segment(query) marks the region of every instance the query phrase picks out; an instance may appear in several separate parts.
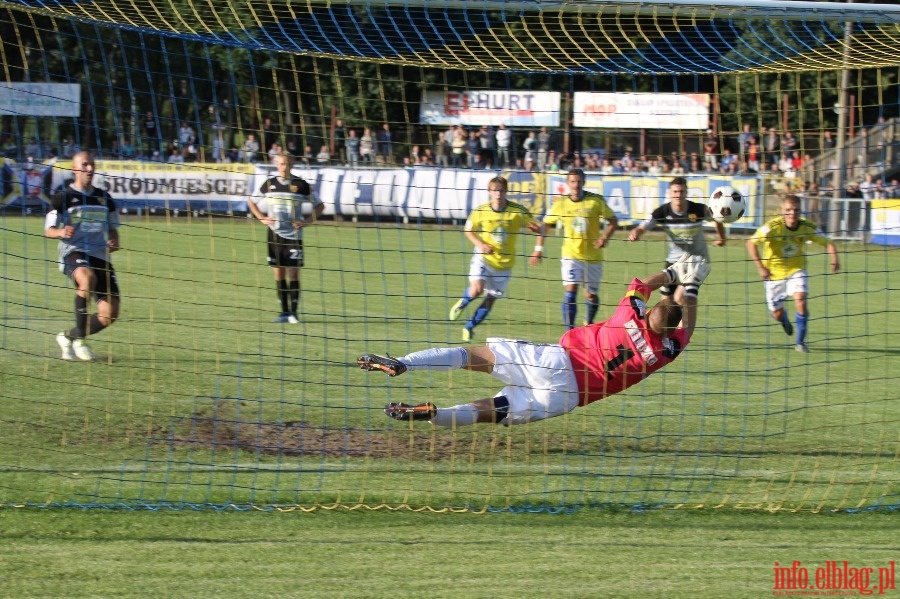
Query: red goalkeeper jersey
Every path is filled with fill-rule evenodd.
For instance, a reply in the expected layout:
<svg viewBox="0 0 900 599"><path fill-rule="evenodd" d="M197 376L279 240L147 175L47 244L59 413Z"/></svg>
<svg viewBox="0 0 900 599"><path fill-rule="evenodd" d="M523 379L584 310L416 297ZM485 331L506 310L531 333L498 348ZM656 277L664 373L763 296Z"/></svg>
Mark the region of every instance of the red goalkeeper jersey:
<svg viewBox="0 0 900 599"><path fill-rule="evenodd" d="M639 382L677 357L690 340L687 331L681 328L676 329L670 337L664 338L648 329L646 318L648 310L647 303L653 289L634 278L626 295L621 301L612 317L603 322L573 329L565 333L559 343L567 350L576 376L580 393L580 405L585 405L621 391Z"/></svg>

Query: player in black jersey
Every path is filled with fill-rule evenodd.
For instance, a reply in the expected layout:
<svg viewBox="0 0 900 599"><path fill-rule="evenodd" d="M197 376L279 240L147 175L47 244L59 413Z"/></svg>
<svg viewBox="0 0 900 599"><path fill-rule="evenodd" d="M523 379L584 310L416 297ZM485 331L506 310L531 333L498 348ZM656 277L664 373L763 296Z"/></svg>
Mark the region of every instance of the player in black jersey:
<svg viewBox="0 0 900 599"><path fill-rule="evenodd" d="M115 272L108 255L119 249L119 221L114 201L106 191L93 187L94 159L88 152L83 151L74 155L72 160L73 180L58 191L52 201L52 209L45 219L45 237L59 240L59 261L61 271L74 282L76 287L75 310L75 326L67 332L59 333L56 338L65 360L79 359L90 362L95 357L84 341L85 337L99 332L114 322L119 315L120 295ZM97 313L89 317L88 308L92 295L97 302Z"/></svg>
<svg viewBox="0 0 900 599"><path fill-rule="evenodd" d="M669 201L653 210L650 215L630 232L629 241L638 241L645 232L658 224L662 226L669 240L665 268L669 267L682 259L689 259L695 255L706 263L710 262L705 234L703 230L704 221L711 221L707 205L687 200L687 180L683 177L676 177L670 182L667 192ZM677 289L682 289L674 299L680 303L684 302L695 304L703 278L690 284L679 287L675 285L663 285L659 290L664 297L675 295ZM714 245L723 246L726 242L724 224L713 221L717 235ZM695 323L690 321L687 325L693 327Z"/></svg>
<svg viewBox="0 0 900 599"><path fill-rule="evenodd" d="M304 265L303 248L303 228L317 220L324 210L324 205L314 195L310 185L304 179L290 175L294 157L282 152L274 158L277 175L266 180L260 188L258 197L249 199L248 205L251 212L257 219L268 227L268 264L272 266L282 312L274 322L295 324L299 322L297 314L299 299L299 268ZM310 216L304 216L303 203L312 203Z"/></svg>

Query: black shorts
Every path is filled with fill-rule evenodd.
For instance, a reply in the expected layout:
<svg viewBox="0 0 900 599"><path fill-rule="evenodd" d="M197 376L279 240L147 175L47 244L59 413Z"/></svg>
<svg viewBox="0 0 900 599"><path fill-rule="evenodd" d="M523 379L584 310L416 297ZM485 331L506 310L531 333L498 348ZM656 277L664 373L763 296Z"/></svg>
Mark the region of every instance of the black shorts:
<svg viewBox="0 0 900 599"><path fill-rule="evenodd" d="M298 268L304 265L303 245L302 240L287 239L279 236L269 229L268 236L268 256L267 261L269 265L273 267L290 268Z"/></svg>
<svg viewBox="0 0 900 599"><path fill-rule="evenodd" d="M64 260L63 271L66 276L74 281L74 273L76 269L86 267L92 270L96 278L96 285L93 293L96 300L114 296L119 297L120 293L115 272L111 263L102 259L79 252L72 252L66 256Z"/></svg>
<svg viewBox="0 0 900 599"><path fill-rule="evenodd" d="M675 283L670 285L668 284L660 286L660 292L663 297L668 297L673 296L679 284ZM699 296L699 286L693 287L691 295L695 297ZM664 270L674 265L674 262L668 262L665 263Z"/></svg>

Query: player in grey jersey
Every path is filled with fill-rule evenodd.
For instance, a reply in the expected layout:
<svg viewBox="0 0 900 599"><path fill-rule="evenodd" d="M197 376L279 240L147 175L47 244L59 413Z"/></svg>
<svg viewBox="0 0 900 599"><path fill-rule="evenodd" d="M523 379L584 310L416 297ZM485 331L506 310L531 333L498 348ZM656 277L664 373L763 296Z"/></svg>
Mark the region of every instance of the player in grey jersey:
<svg viewBox="0 0 900 599"><path fill-rule="evenodd" d="M58 191L53 198L52 207L45 220L45 237L59 240L59 261L61 271L74 282L76 287L75 310L75 326L68 331L59 333L56 338L65 360L79 359L89 361L94 359L94 354L84 341L85 337L99 332L113 323L119 317L120 295L115 272L108 255L119 249L119 221L114 201L106 191L93 187L92 182L95 166L93 157L83 150L72 157L73 180ZM88 306L92 295L96 299L97 311L95 315L88 315Z"/></svg>
<svg viewBox="0 0 900 599"><path fill-rule="evenodd" d="M710 220L706 204L692 202L687 199L687 180L683 177L676 177L670 182L667 192L668 202L654 209L648 217L630 232L629 241L638 241L645 232L658 224L662 226L668 238L668 247L666 259L666 268L683 259L688 259L692 256L699 256L705 263L709 262L708 248L703 229L704 221ZM663 297L671 296L680 290L675 300L680 303L695 304L703 278L694 283L678 287L674 285L664 285L659 289ZM717 238L713 243L717 246L723 246L726 242L724 226L718 222L714 222ZM695 323L689 321L686 325L693 327Z"/></svg>
<svg viewBox="0 0 900 599"><path fill-rule="evenodd" d="M282 311L274 322L295 324L299 322L297 314L300 293L299 268L304 265L303 246L303 228L317 220L324 210L324 205L315 197L309 184L303 178L291 176L293 157L283 152L274 158L277 175L266 180L259 189L259 197L249 199L248 206L252 214L261 222L267 226L268 264L272 267ZM303 206L305 202L311 203L313 207L309 216L304 216Z"/></svg>

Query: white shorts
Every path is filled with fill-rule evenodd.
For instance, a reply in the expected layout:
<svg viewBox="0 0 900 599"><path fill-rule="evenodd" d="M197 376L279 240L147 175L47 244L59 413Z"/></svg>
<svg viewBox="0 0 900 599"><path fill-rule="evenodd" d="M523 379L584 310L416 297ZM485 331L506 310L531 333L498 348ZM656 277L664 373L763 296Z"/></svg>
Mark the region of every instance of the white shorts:
<svg viewBox="0 0 900 599"><path fill-rule="evenodd" d="M492 375L507 385L495 396L505 396L509 402L508 416L502 423L510 425L525 424L529 422L561 415L569 412L579 405L579 395L577 381L568 355L564 348L556 344L536 344L531 342L498 338L488 338L486 344L494 352L495 364Z"/></svg>
<svg viewBox="0 0 900 599"><path fill-rule="evenodd" d="M484 281L484 292L488 295L495 297L502 297L507 289L511 276L511 270L499 270L487 264L482 254L478 253L472 255L470 263L469 278L470 282L479 280Z"/></svg>
<svg viewBox="0 0 900 599"><path fill-rule="evenodd" d="M603 263L590 263L570 258L561 258L561 274L563 285L583 285L586 290L592 295L596 295L599 291L599 284L602 278L603 270Z"/></svg>
<svg viewBox="0 0 900 599"><path fill-rule="evenodd" d="M768 307L770 311L774 311L782 309L786 300L793 297L797 293L808 294L807 273L803 270L799 270L786 279L765 281L766 297Z"/></svg>

